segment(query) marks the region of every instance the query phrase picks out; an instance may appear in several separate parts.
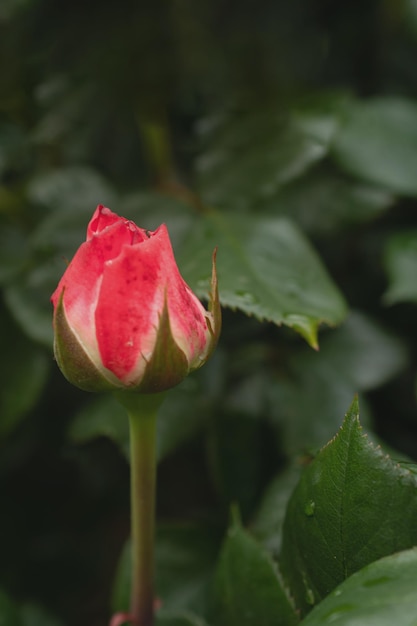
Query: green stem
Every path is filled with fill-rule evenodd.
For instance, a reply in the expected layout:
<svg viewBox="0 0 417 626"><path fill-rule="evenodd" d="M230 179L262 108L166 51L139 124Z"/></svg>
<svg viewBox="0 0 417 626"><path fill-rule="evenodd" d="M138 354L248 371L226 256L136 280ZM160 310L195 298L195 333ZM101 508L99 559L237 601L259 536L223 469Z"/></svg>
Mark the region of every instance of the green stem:
<svg viewBox="0 0 417 626"><path fill-rule="evenodd" d="M131 529L133 550L132 559L132 578L131 605L130 609L135 623L139 626L151 626L153 622L154 580L154 567L153 558L156 474L155 443L156 414L144 416L129 413L130 429L131 475Z"/></svg>
<svg viewBox="0 0 417 626"><path fill-rule="evenodd" d="M126 393L121 393L116 396L128 410L130 429L131 476L131 528L132 550L132 572L131 603L130 610L132 622L135 626L152 626L154 622L154 538L155 516L156 460L156 415L163 398L162 394L142 395L137 395Z"/></svg>

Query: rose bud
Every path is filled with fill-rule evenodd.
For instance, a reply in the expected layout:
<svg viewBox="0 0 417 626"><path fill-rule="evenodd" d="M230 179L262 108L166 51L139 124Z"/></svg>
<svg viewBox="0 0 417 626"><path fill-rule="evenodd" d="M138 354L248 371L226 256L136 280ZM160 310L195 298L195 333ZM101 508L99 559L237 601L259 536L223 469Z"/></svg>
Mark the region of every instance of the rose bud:
<svg viewBox="0 0 417 626"><path fill-rule="evenodd" d="M73 384L86 391L131 390L147 393L163 391L179 383L187 374L203 365L215 347L220 332L221 320L214 255L213 260L211 289L208 312L182 278L177 267L166 225L161 225L153 233L140 228L132 222L113 213L99 204L88 226L86 242L81 245L66 270L51 298L54 308L54 349L56 360L65 377Z"/></svg>

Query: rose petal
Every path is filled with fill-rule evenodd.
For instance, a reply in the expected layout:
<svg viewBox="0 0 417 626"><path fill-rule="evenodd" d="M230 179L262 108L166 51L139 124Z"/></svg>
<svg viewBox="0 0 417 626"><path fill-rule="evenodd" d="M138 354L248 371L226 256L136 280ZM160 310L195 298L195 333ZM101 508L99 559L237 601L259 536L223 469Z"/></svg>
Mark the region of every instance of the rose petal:
<svg viewBox="0 0 417 626"><path fill-rule="evenodd" d="M95 322L98 344L103 364L124 382L128 382L131 378L140 375L138 371L134 371L137 361L141 358L141 374L146 366L146 359L150 358L155 341L159 313L162 309L165 288L161 252L157 237L151 237L142 242L132 246L125 245L118 258L106 263L104 270L96 312Z"/></svg>
<svg viewBox="0 0 417 626"><path fill-rule="evenodd" d="M108 228L98 236L94 236L88 241L81 245L60 281L57 288L51 298L55 308L63 288L65 289L63 302L66 316L69 323L92 358L97 357L94 353L98 349L96 337L94 314L103 272L104 263L108 260L118 256L124 244L130 242L131 234L124 222L119 220L119 222Z"/></svg>
<svg viewBox="0 0 417 626"><path fill-rule="evenodd" d="M155 232L159 235L160 244L163 251L163 268L165 272L165 279L167 286L167 297L169 316L173 334L179 346L187 356L189 362L193 362L197 357L204 358L205 348L208 342L209 333L206 320L206 311L201 303L183 279L176 263L168 232L166 227L163 223Z"/></svg>
<svg viewBox="0 0 417 626"><path fill-rule="evenodd" d="M166 226L162 225L154 233L141 229L132 222L111 212L108 208L99 204L88 227L86 242L80 246L52 297L55 310L62 294L61 308L67 322L82 347L101 372L105 380L109 380L110 371L123 385L140 387L144 375L155 368L155 343L165 336L171 337L170 354L183 354L185 373L199 367L206 359L213 341L213 332L207 321L210 316L182 278L177 267ZM158 372L165 359L164 346L158 346ZM162 379L147 381L153 388L166 384ZM170 325L161 330L162 319Z"/></svg>
<svg viewBox="0 0 417 626"><path fill-rule="evenodd" d="M162 224L151 236L158 244L161 263L160 280L166 287L168 310L171 330L176 342L187 358L189 364L193 367L196 361L203 360L208 349L209 332L206 320L206 312L203 306L181 276L177 265L166 225Z"/></svg>
<svg viewBox="0 0 417 626"><path fill-rule="evenodd" d="M173 334L179 346L186 354L191 367L195 365L197 360L204 360L208 344L209 333L206 318L206 311L200 302L188 286L183 280L180 275L175 289L171 282L168 283L168 304L170 320ZM184 285L180 288L180 279Z"/></svg>
<svg viewBox="0 0 417 626"><path fill-rule="evenodd" d="M117 222L120 222L122 218L121 218L106 207L102 205L98 205L88 225L87 230L87 241L95 235L99 233L107 227Z"/></svg>
<svg viewBox="0 0 417 626"><path fill-rule="evenodd" d="M130 234L131 238L130 243L136 243L140 241L144 241L147 237L145 229L140 229L135 223L119 216L103 205L98 205L94 214L87 227L87 241L91 239L94 235L101 235L102 231L116 224L120 225L123 224L125 228Z"/></svg>

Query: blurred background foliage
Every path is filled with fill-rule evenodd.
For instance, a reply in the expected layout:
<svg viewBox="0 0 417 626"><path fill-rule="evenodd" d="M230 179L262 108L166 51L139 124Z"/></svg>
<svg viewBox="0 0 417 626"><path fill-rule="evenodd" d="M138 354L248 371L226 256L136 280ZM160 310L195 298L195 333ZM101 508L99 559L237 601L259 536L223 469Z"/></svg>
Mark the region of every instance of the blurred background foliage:
<svg viewBox="0 0 417 626"><path fill-rule="evenodd" d="M117 563L129 529L127 422L111 399L83 394L66 383L53 361L50 294L85 234L86 226L98 202L150 229L165 221L169 227L181 271L200 296L207 294L211 252L217 244L224 329L218 351L207 366L172 392L159 420L158 589L167 609L203 612L210 576L232 501L257 538L273 552L279 551L284 504L298 476L300 463L335 434L355 392L360 394L362 420L374 437L401 455L417 460L416 366L417 234L417 2L413 0L353 0L347 4L320 0L210 1L206 0L101 1L3 0L0 5L0 277L1 292L0 493L0 607L8 625L104 626L112 608L124 606L122 582L112 589Z"/></svg>

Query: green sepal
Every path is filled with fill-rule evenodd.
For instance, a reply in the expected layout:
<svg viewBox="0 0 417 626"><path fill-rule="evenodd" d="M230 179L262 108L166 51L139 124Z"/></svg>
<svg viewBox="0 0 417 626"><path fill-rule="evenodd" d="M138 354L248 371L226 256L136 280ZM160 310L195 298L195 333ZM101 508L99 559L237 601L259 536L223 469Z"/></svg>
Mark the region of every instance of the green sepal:
<svg viewBox="0 0 417 626"><path fill-rule="evenodd" d="M197 367L201 367L210 357L217 345L221 330L222 322L222 317L219 297L217 271L216 265L217 247L213 250L212 261L212 272L208 307L209 315L206 319L211 338L209 348L205 357Z"/></svg>
<svg viewBox="0 0 417 626"><path fill-rule="evenodd" d="M167 302L165 297L164 307L160 316L158 330L154 349L151 357L146 367L140 384L131 390L143 393L155 393L163 391L177 385L186 377L189 372L189 365L186 356L176 343L171 330Z"/></svg>
<svg viewBox="0 0 417 626"><path fill-rule="evenodd" d="M100 392L118 389L118 385L106 379L83 348L75 334L70 327L67 320L63 304L63 299L64 291L62 291L54 316L54 352L56 360L64 376L70 383L85 391L94 392Z"/></svg>

